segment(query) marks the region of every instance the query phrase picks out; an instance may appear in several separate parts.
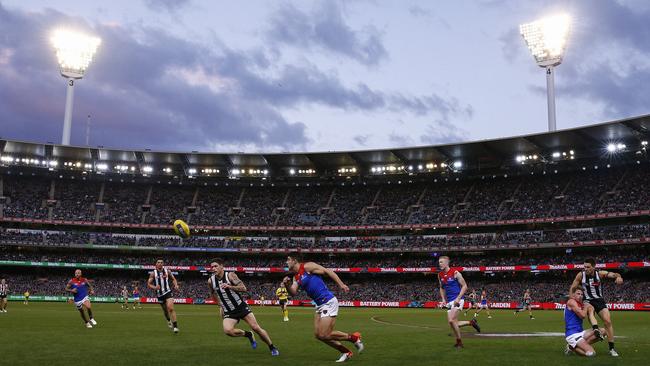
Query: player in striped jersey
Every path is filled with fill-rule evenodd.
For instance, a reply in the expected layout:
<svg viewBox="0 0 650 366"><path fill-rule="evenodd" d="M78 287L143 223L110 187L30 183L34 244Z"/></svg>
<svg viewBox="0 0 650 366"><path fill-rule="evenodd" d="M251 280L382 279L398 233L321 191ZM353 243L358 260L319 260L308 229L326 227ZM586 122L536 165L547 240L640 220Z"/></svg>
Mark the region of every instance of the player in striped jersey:
<svg viewBox="0 0 650 366"><path fill-rule="evenodd" d="M128 304L129 294L126 286L123 286L123 288L121 292L122 298L123 298L122 309L124 309L128 310Z"/></svg>
<svg viewBox="0 0 650 366"><path fill-rule="evenodd" d="M4 278L3 277L0 281L0 313L7 313L7 299L9 292L9 286Z"/></svg>
<svg viewBox="0 0 650 366"><path fill-rule="evenodd" d="M224 260L217 258L211 261L211 269L212 275L208 280L208 286L210 290L211 297L220 304L220 311L223 318L223 330L225 334L231 337L246 337L254 350L257 346L253 333L234 327L242 320L247 323L255 333L257 333L268 346L272 356L279 356L279 351L273 344L266 330L261 328L252 312L241 295L241 293L247 292L247 288L234 272L226 271L224 267Z"/></svg>
<svg viewBox="0 0 650 366"><path fill-rule="evenodd" d="M601 280L605 278L613 279L617 285L623 284L623 279L620 274L603 270L596 270L596 266L595 259L591 258L587 258L584 262L584 270L576 275L569 292L572 293L574 289L579 288L583 289L585 301L594 307L596 313L603 321L607 333L610 355L617 358L619 355L615 349L614 340L614 332L610 314L603 296ZM591 322L593 328L599 336L597 323Z"/></svg>
<svg viewBox="0 0 650 366"><path fill-rule="evenodd" d="M279 288L276 291L276 296L278 297L279 303L280 306L282 311L283 317L283 321L287 322L288 320L289 322L288 311L288 305L287 307L288 299L288 291L284 283L281 283Z"/></svg>
<svg viewBox="0 0 650 366"><path fill-rule="evenodd" d="M526 289L523 298L520 309L514 311L515 316L516 315L520 312L527 310L528 310L529 314L529 318L532 320L536 320L532 314L532 300L531 293L529 289Z"/></svg>
<svg viewBox="0 0 650 366"><path fill-rule="evenodd" d="M156 291L156 295L160 304L169 327L173 330L174 334L179 332L176 314L174 307L173 296L169 281L171 278L174 290L178 291L179 287L176 278L168 269L164 268L164 261L161 259L157 259L154 270L150 274L147 284L149 288Z"/></svg>

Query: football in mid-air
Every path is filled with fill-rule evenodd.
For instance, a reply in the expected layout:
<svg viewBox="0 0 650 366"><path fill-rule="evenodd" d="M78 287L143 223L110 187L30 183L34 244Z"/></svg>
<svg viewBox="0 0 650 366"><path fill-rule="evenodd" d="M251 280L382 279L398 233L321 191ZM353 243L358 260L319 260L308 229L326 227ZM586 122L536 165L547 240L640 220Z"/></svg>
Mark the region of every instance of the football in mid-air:
<svg viewBox="0 0 650 366"><path fill-rule="evenodd" d="M175 233L180 237L185 239L190 237L190 229L187 223L186 223L182 220L178 219L174 221L173 226Z"/></svg>

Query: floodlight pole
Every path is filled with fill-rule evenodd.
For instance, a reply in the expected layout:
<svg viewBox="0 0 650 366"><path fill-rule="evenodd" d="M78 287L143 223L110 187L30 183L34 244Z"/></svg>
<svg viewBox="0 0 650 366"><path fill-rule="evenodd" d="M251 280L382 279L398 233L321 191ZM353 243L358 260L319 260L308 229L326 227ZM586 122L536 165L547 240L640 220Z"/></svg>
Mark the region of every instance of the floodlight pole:
<svg viewBox="0 0 650 366"><path fill-rule="evenodd" d="M546 66L547 95L548 113L548 127L550 133L556 131L556 113L555 100L554 77L554 65Z"/></svg>
<svg viewBox="0 0 650 366"><path fill-rule="evenodd" d="M70 145L71 131L72 116L74 93L74 89L75 79L68 76L67 81L67 87L66 100L63 129L62 140L62 145Z"/></svg>

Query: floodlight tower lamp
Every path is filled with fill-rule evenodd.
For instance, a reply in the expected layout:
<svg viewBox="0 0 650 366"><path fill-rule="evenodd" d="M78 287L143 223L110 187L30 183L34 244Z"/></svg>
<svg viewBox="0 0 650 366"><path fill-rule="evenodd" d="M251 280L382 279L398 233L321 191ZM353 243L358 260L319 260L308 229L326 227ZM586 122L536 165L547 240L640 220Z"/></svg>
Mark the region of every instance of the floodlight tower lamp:
<svg viewBox="0 0 650 366"><path fill-rule="evenodd" d="M67 85L66 102L62 140L62 145L69 145L71 132L71 123L73 104L75 80L82 78L91 62L96 51L101 42L99 38L90 36L64 29L58 29L53 32L51 39L51 43L55 49L61 75L67 79Z"/></svg>
<svg viewBox="0 0 650 366"><path fill-rule="evenodd" d="M546 18L533 22L520 25L520 32L538 65L546 69L548 114L548 125L549 131L556 131L555 95L554 80L554 68L559 65L562 61L566 47L571 26L571 18L565 14L555 16Z"/></svg>

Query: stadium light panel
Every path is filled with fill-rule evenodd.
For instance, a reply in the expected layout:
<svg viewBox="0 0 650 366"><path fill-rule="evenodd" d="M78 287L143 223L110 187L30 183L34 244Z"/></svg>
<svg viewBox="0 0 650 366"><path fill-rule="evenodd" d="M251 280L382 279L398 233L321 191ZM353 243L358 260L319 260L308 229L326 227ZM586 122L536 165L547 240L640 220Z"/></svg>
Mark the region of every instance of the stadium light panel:
<svg viewBox="0 0 650 366"><path fill-rule="evenodd" d="M101 171L104 171L108 169L108 165L104 163L101 163L96 165L96 168Z"/></svg>
<svg viewBox="0 0 650 366"><path fill-rule="evenodd" d="M553 152L552 155L553 158L560 158L561 154L560 152Z"/></svg>
<svg viewBox="0 0 650 366"><path fill-rule="evenodd" d="M196 172L198 171L194 168L190 168L189 170L188 168L188 173L193 175L194 174L198 173Z"/></svg>
<svg viewBox="0 0 650 366"><path fill-rule="evenodd" d="M463 164L461 161L455 161L453 164L454 169L458 169L462 168Z"/></svg>
<svg viewBox="0 0 650 366"><path fill-rule="evenodd" d="M646 140L642 141L641 142L642 147L643 146L647 146L648 145L648 141L644 141Z"/></svg>
<svg viewBox="0 0 650 366"><path fill-rule="evenodd" d="M144 173L151 173L153 172L153 168L150 166L144 166L143 169L142 169Z"/></svg>
<svg viewBox="0 0 650 366"><path fill-rule="evenodd" d="M73 31L64 29L59 29L52 32L51 42L55 49L61 73L64 77L77 79L83 77L95 54L97 49L101 42L99 38Z"/></svg>
<svg viewBox="0 0 650 366"><path fill-rule="evenodd" d="M520 25L520 32L537 63L541 67L556 66L560 64L565 51L571 26L571 18L566 14L563 14L549 17L533 22Z"/></svg>

